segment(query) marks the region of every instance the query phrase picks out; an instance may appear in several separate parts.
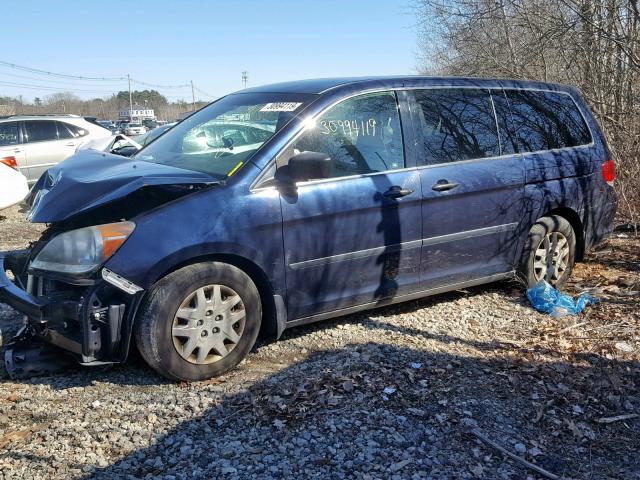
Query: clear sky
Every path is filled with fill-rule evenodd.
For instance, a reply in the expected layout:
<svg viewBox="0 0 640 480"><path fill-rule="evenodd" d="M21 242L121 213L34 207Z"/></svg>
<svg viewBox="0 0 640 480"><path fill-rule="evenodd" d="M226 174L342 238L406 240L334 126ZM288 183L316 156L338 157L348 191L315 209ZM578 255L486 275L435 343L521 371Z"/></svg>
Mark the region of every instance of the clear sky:
<svg viewBox="0 0 640 480"><path fill-rule="evenodd" d="M192 79L197 88L216 97L241 88L241 71L249 71L248 86L304 78L415 73L417 45L414 14L409 0L183 0L117 0L15 1L5 0L1 23L3 43L0 60L52 72L85 76L118 77L128 74L139 80L163 85L186 84ZM96 82L67 80L18 71L0 65L0 95L23 96L28 101L51 94L55 90L9 86L7 82L71 91L84 98L102 96L126 88L126 82ZM179 98L191 99L190 88L158 89L172 100ZM210 100L202 94L196 94L197 99Z"/></svg>

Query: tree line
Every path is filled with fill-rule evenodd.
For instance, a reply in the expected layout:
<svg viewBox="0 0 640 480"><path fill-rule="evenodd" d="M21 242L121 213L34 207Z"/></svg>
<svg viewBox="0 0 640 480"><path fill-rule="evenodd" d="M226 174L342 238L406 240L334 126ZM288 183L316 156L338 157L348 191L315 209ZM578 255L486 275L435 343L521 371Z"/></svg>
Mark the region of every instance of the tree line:
<svg viewBox="0 0 640 480"><path fill-rule="evenodd" d="M109 97L84 100L71 92L54 93L43 98L35 97L32 102L24 101L20 98L0 96L0 115L61 113L74 114L85 116L94 116L100 119L117 120L118 112L129 107L129 91L120 91ZM132 101L134 105L146 106L154 110L157 119L171 121L175 120L183 113L193 110L193 104L185 100L171 102L156 90L134 90L132 94ZM203 107L207 102L195 102L195 109Z"/></svg>
<svg viewBox="0 0 640 480"><path fill-rule="evenodd" d="M420 60L422 73L468 76L495 76L572 84L580 89L602 125L617 163L616 187L620 198L620 214L627 221L640 222L640 29L639 0L414 0L420 23Z"/></svg>

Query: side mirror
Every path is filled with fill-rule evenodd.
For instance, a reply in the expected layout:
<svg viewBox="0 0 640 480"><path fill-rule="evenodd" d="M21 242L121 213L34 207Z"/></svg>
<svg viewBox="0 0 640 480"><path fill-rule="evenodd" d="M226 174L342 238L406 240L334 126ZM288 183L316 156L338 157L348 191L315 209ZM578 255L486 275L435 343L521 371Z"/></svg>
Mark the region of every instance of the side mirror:
<svg viewBox="0 0 640 480"><path fill-rule="evenodd" d="M288 164L278 168L275 174L275 180L279 183L292 185L299 181L303 181L315 179L329 178L331 170L331 157L324 153L310 151L306 151L295 155L290 158Z"/></svg>

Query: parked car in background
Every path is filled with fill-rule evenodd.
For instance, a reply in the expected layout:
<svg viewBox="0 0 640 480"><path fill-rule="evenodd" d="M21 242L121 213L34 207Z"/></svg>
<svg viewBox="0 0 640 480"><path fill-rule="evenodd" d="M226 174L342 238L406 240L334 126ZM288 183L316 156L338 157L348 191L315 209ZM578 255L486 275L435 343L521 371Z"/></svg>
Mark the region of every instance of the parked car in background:
<svg viewBox="0 0 640 480"><path fill-rule="evenodd" d="M134 136L141 135L145 133L146 133L147 129L142 125L138 123L129 123L124 127L123 132L125 135Z"/></svg>
<svg viewBox="0 0 640 480"><path fill-rule="evenodd" d="M80 146L75 152L78 153L87 150L95 150L110 153L114 153L123 156L131 156L141 149L142 145L136 141L140 137L136 137L136 140L123 134L119 134L109 137L92 140Z"/></svg>
<svg viewBox="0 0 640 480"><path fill-rule="evenodd" d="M137 153L142 148L147 145L172 127L177 123L169 123L151 130L140 136L136 137L135 141L128 139L125 141L115 141L108 151L122 156L130 157Z"/></svg>
<svg viewBox="0 0 640 480"><path fill-rule="evenodd" d="M75 115L34 115L32 116L11 116L0 120L0 157L11 156L15 158L19 169L27 178L30 184L35 183L45 170L62 161L74 153L80 145L92 139L111 136L110 130Z"/></svg>
<svg viewBox="0 0 640 480"><path fill-rule="evenodd" d="M142 120L142 125L148 129L146 130L151 130L159 126L159 123L155 120L149 119L146 119Z"/></svg>
<svg viewBox="0 0 640 480"><path fill-rule="evenodd" d="M114 135L118 133L119 133L118 129L113 121L107 120L98 120L97 123L105 128L106 128Z"/></svg>
<svg viewBox="0 0 640 480"><path fill-rule="evenodd" d="M154 140L177 124L175 121L171 123L166 123L151 130L137 139L137 140L143 147L147 145Z"/></svg>
<svg viewBox="0 0 640 480"><path fill-rule="evenodd" d="M131 157L148 144L175 125L175 123L170 123L149 131L142 135L138 136L134 139L130 138L123 134L118 134L108 138L90 141L78 148L77 152L90 149L112 153L122 156Z"/></svg>
<svg viewBox="0 0 640 480"><path fill-rule="evenodd" d="M119 120L115 122L116 130L113 134L124 133L124 129L125 129L129 122L124 120Z"/></svg>
<svg viewBox="0 0 640 480"><path fill-rule="evenodd" d="M21 202L25 198L29 191L27 179L24 175L19 172L17 164L14 157L0 157L0 210Z"/></svg>
<svg viewBox="0 0 640 480"><path fill-rule="evenodd" d="M199 380L218 375L238 365L250 352L260 331L277 337L287 328L360 311L518 276L529 287L542 280L561 287L585 252L611 234L617 203L614 164L602 131L579 91L573 87L535 82L471 78L377 77L309 80L252 88L220 99L183 120L130 159L93 151L82 152L43 175L28 196L30 221L50 225L31 251L5 254L17 281L6 278L0 253L0 299L27 316L23 341L36 337L66 349L85 365L125 361L133 342L150 366L174 380Z"/></svg>

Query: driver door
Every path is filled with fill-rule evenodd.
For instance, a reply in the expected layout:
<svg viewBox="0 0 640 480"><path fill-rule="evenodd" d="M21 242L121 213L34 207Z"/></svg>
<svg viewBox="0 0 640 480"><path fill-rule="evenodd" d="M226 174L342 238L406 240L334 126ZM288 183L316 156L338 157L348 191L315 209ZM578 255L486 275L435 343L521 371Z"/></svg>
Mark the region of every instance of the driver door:
<svg viewBox="0 0 640 480"><path fill-rule="evenodd" d="M405 161L399 109L395 92L387 91L361 95L344 100L320 116L313 126L309 127L278 160L281 165L297 152L312 151L328 154L332 160L330 178L298 182L293 192L281 191L288 311L289 319L296 319L363 304L375 303L415 291L419 288L421 237L422 232L420 176L416 169Z"/></svg>

